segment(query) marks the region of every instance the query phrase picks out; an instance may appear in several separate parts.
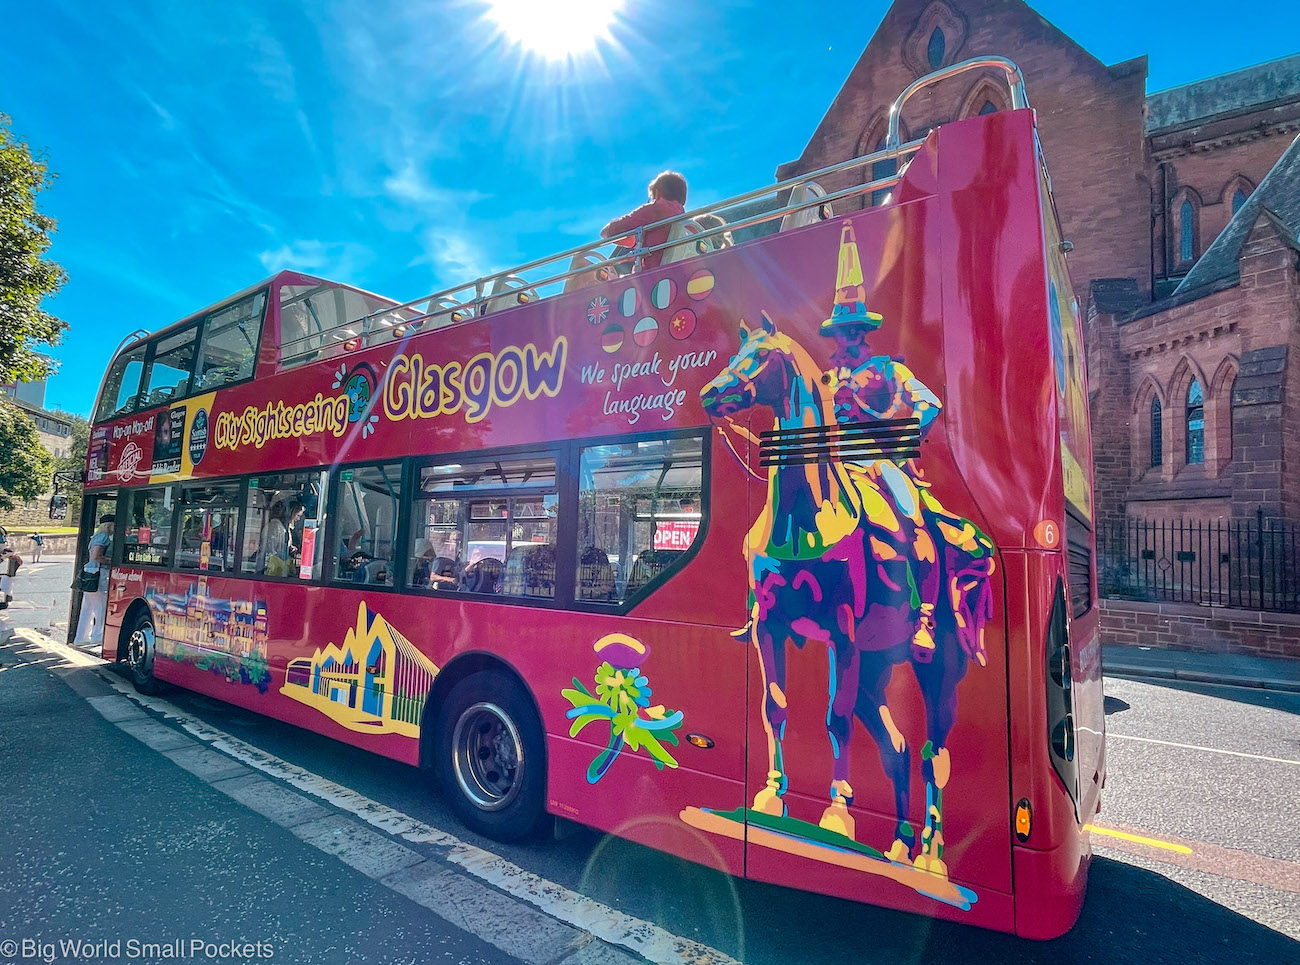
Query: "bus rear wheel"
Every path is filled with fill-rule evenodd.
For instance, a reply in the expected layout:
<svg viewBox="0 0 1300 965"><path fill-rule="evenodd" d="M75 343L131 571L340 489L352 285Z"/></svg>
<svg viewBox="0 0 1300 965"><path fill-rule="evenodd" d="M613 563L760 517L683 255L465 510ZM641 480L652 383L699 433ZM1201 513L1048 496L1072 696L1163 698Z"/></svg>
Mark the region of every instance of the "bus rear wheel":
<svg viewBox="0 0 1300 965"><path fill-rule="evenodd" d="M153 621L147 613L141 613L132 624L126 640L126 661L135 689L140 693L147 695L157 695L163 688L163 684L152 674L156 655L156 636Z"/></svg>
<svg viewBox="0 0 1300 965"><path fill-rule="evenodd" d="M515 841L536 832L544 814L545 766L542 728L526 692L513 678L499 671L482 671L465 678L452 688L439 712L436 770L441 791L463 823L476 832L499 841Z"/></svg>

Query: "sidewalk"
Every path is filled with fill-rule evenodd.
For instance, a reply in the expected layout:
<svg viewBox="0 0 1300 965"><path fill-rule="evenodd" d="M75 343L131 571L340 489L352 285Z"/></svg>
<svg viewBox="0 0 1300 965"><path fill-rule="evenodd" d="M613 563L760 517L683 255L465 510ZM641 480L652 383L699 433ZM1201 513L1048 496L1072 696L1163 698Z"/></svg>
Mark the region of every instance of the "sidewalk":
<svg viewBox="0 0 1300 965"><path fill-rule="evenodd" d="M1208 683L1300 693L1300 660L1222 653L1205 653L1117 644L1103 644L1103 666L1105 675L1145 678L1170 679L1189 682Z"/></svg>

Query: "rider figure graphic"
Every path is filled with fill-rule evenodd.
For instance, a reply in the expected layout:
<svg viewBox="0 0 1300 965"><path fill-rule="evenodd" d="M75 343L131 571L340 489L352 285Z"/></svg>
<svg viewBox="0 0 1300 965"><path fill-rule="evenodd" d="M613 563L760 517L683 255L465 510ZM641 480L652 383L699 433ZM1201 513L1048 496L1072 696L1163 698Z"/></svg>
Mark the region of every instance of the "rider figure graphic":
<svg viewBox="0 0 1300 965"><path fill-rule="evenodd" d="M883 315L867 310L859 255L852 223L843 226L838 266L836 300L830 317L821 324L821 334L833 339L836 347L830 358L832 367L823 380L832 387L836 422L846 426L890 420L916 418L923 438L942 407L940 399L901 362L886 355L873 355L866 339L883 325ZM932 498L923 502L922 490L929 488L914 460L875 459L861 462L851 461L847 464L862 472L884 498L888 507L867 511L871 524L907 548L920 615L912 643L917 658L927 659L934 653L934 614L940 591L937 551L922 511L935 505Z"/></svg>

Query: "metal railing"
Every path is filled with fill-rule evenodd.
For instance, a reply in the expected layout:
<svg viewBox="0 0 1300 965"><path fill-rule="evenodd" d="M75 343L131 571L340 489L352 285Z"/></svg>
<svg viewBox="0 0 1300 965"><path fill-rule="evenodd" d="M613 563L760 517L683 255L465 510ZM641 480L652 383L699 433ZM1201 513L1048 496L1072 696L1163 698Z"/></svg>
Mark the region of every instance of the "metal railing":
<svg viewBox="0 0 1300 965"><path fill-rule="evenodd" d="M1290 521L1266 518L1261 511L1251 520L1180 520L1148 521L1128 519L1101 525L1096 531L1099 589L1101 596L1150 602L1171 602L1278 612L1300 612L1300 525Z"/></svg>
<svg viewBox="0 0 1300 965"><path fill-rule="evenodd" d="M691 234L687 243L700 243L809 209L833 206L835 202L894 187L906 172L905 162L924 144L924 137L900 144L900 115L907 100L919 90L971 70L990 69L1006 73L1013 110L1029 106L1020 69L1007 58L990 56L970 59L928 74L909 85L892 104L886 146L881 150L823 167L636 229L634 248L613 258L615 240L596 240L394 306L337 326L337 331L364 347L377 335L403 335L435 319L449 325L487 314L490 303L513 299L519 304L568 290L568 281L593 273L592 261L572 265L573 259L595 255L609 263L630 261L638 269L646 255L666 251L683 243L678 237L650 247L643 242L648 234L711 214L722 216L724 224ZM875 163L898 160L894 175L859 182L824 195L793 202L796 186L854 170L870 171ZM727 212L763 199L774 199L777 204L756 214L744 214L736 220L726 219ZM500 284L507 277L524 282L504 292ZM282 345L282 355L293 355L294 345ZM332 334L328 330L304 338Z"/></svg>

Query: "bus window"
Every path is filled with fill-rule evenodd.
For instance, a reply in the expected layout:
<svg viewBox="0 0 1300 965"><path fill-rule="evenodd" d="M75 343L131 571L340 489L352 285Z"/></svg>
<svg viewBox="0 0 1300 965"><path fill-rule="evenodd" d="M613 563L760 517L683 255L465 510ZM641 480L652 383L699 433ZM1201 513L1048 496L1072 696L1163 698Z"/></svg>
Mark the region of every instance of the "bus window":
<svg viewBox="0 0 1300 965"><path fill-rule="evenodd" d="M196 569L214 572L232 572L234 567L236 537L238 532L238 483L232 482L199 487L185 487L181 493L180 540L176 555L176 566L181 569Z"/></svg>
<svg viewBox="0 0 1300 965"><path fill-rule="evenodd" d="M171 561L171 530L175 496L174 486L140 489L128 493L124 501L126 505L124 544L124 559L126 563L168 566Z"/></svg>
<svg viewBox="0 0 1300 965"><path fill-rule="evenodd" d="M322 538L324 501L328 472L320 470L306 473L289 473L252 477L249 481L241 569L242 573L309 580L319 575L323 549Z"/></svg>
<svg viewBox="0 0 1300 965"><path fill-rule="evenodd" d="M421 468L412 521L412 586L545 599L554 599L558 504L555 459L549 456L521 456L476 460Z"/></svg>
<svg viewBox="0 0 1300 965"><path fill-rule="evenodd" d="M140 344L116 359L109 373L101 399L100 410L95 414L98 420L106 419L132 411L136 405L147 346L146 344Z"/></svg>
<svg viewBox="0 0 1300 965"><path fill-rule="evenodd" d="M394 586L396 536L400 501L402 468L400 462L382 465L347 468L339 471L335 508L337 523L336 536L339 542L333 576L335 580L376 585Z"/></svg>
<svg viewBox="0 0 1300 965"><path fill-rule="evenodd" d="M280 288L280 348L282 369L344 353L347 339L363 335L359 320L392 306L392 302L352 290L326 284L316 285L285 285ZM393 317L376 323L375 332L388 331L394 323ZM408 310L402 313L403 318L415 317L418 313ZM347 324L358 320L356 327Z"/></svg>
<svg viewBox="0 0 1300 965"><path fill-rule="evenodd" d="M641 594L652 582L679 566L696 541L702 522L702 439L696 437L588 447L581 452L578 541L577 599L590 602L624 603Z"/></svg>
<svg viewBox="0 0 1300 965"><path fill-rule="evenodd" d="M251 377L256 360L266 292L259 292L209 315L204 323L201 346L194 378L194 389L206 391Z"/></svg>
<svg viewBox="0 0 1300 965"><path fill-rule="evenodd" d="M156 406L188 395L197 338L197 325L158 340L149 372L145 392L140 401L140 407Z"/></svg>

